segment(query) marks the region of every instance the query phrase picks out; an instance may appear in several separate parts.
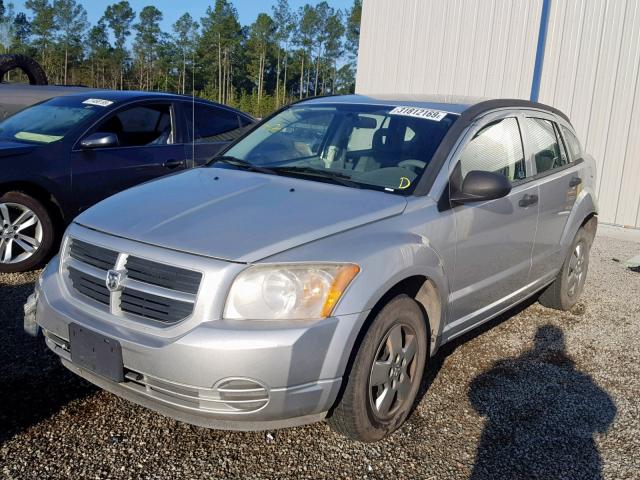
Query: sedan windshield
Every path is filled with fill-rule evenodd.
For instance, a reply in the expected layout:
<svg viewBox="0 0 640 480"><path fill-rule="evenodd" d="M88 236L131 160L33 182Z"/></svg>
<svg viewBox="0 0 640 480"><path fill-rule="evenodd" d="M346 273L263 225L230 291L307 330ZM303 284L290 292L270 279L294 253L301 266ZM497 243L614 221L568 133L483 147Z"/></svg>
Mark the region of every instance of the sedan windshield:
<svg viewBox="0 0 640 480"><path fill-rule="evenodd" d="M359 105L342 105L306 105L292 106L263 123L225 153L225 158L236 159L238 169L248 162L254 166L268 169L273 173L330 182L354 187L379 189L407 195L413 190L447 131L458 115L426 108ZM225 163L212 163L228 168L230 163L228 159Z"/></svg>
<svg viewBox="0 0 640 480"><path fill-rule="evenodd" d="M75 127L88 118L100 112L105 107L91 104L84 104L81 99L66 97L58 97L33 106L19 112L0 123L0 140L11 141L19 141L29 143L48 144L62 139Z"/></svg>

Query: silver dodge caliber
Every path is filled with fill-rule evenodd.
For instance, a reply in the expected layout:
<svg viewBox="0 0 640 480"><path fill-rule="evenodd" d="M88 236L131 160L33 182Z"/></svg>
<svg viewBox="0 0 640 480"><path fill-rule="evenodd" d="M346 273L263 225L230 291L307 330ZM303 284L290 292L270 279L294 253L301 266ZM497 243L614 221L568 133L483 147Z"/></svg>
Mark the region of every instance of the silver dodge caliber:
<svg viewBox="0 0 640 480"><path fill-rule="evenodd" d="M594 160L584 152L566 115L548 106L520 100L477 100L449 97L430 98L337 96L304 100L269 117L206 166L138 186L111 197L80 215L67 230L59 255L47 266L25 308L25 329L33 335L43 332L47 344L70 370L110 392L174 418L198 425L223 429L256 430L301 425L327 418L336 430L359 441L377 441L399 428L413 407L427 361L444 344L538 293L541 304L563 310L573 307L582 291L597 221Z"/></svg>

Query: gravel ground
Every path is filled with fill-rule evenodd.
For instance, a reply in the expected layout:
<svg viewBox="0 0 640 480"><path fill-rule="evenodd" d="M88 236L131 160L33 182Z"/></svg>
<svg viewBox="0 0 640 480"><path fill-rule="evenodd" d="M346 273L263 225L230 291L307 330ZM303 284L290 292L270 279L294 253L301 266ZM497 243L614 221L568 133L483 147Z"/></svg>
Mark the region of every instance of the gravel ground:
<svg viewBox="0 0 640 480"><path fill-rule="evenodd" d="M0 320L4 334L0 340L0 476L7 478L347 478L497 479L538 478L639 479L640 471L640 275L617 263L639 253L640 244L599 237L594 245L586 293L571 313L556 312L534 303L519 309L444 348L429 365L421 400L405 426L385 441L375 444L357 444L334 434L324 423L275 432L272 441L263 433L241 433L214 431L178 423L92 387L65 370L46 349L42 340L35 341L22 333L21 309L37 274L0 275Z"/></svg>

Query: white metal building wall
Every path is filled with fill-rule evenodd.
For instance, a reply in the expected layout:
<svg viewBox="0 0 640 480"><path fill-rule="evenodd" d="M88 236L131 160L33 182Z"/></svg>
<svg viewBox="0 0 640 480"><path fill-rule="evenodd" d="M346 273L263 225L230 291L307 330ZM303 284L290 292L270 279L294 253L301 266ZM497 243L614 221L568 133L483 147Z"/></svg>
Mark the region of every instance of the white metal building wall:
<svg viewBox="0 0 640 480"><path fill-rule="evenodd" d="M356 89L357 93L440 93L495 97L530 98L543 0L364 0ZM539 95L539 101L555 106L569 115L586 148L597 159L600 218L601 222L640 227L640 0L551 0Z"/></svg>

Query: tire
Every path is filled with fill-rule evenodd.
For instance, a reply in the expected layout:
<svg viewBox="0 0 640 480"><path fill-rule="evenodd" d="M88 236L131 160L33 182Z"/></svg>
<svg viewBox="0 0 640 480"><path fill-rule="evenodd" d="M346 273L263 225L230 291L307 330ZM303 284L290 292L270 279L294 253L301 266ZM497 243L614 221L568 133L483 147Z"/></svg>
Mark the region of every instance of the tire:
<svg viewBox="0 0 640 480"><path fill-rule="evenodd" d="M49 211L37 200L22 192L13 191L0 195L0 273L11 273L32 270L42 265L49 257L55 242L55 230ZM29 252L27 248L33 249Z"/></svg>
<svg viewBox="0 0 640 480"><path fill-rule="evenodd" d="M0 56L0 82L4 81L5 74L10 71L16 69L22 70L27 76L31 85L48 85L48 80L46 74L40 65L33 59L27 56L18 54L5 54Z"/></svg>
<svg viewBox="0 0 640 480"><path fill-rule="evenodd" d="M405 295L400 295L389 302L377 315L370 326L359 347L350 372L345 378L345 385L342 396L328 419L330 426L336 431L353 439L364 442L377 441L389 435L403 424L412 409L419 388L426 362L428 349L428 336L425 317L422 310L415 300ZM412 343L413 338L415 353L406 363L401 359L398 367L386 367L387 362L391 365L393 359L389 347L394 344L402 349L395 348L395 353L402 351L401 356ZM385 412L387 401L390 394L392 400ZM400 329L400 343L394 341ZM385 383L374 384L383 379Z"/></svg>
<svg viewBox="0 0 640 480"><path fill-rule="evenodd" d="M593 239L593 235L589 234L585 228L581 227L578 231L570 248L566 258L556 278L541 294L539 298L539 302L546 307L564 311L570 310L577 302L583 290L588 270L590 249Z"/></svg>

